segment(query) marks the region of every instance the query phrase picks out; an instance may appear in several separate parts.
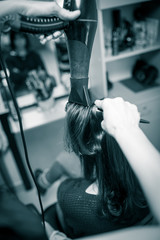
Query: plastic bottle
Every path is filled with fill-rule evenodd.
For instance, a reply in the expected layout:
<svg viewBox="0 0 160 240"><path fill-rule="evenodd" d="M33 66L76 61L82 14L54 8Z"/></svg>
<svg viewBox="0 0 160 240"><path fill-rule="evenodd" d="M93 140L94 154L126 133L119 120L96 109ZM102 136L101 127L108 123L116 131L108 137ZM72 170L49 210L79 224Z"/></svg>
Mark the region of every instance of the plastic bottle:
<svg viewBox="0 0 160 240"><path fill-rule="evenodd" d="M118 55L119 51L120 38L121 28L121 21L120 10L118 9L116 9L112 11L112 19L113 23L112 38L112 55Z"/></svg>
<svg viewBox="0 0 160 240"><path fill-rule="evenodd" d="M119 51L119 30L118 32L116 28L114 31L113 29L112 36L112 55L118 55Z"/></svg>

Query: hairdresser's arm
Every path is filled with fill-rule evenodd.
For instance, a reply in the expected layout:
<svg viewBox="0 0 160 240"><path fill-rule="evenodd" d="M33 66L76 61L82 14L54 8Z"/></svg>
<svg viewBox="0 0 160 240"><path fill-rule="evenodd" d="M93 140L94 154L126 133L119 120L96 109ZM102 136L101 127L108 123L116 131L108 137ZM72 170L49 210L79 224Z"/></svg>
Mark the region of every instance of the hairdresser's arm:
<svg viewBox="0 0 160 240"><path fill-rule="evenodd" d="M12 1L7 0L5 1L0 1L0 17L2 17L9 14L17 14L17 13L29 16L56 16L62 19L63 20L73 20L77 18L80 14L80 11L74 11L72 12L62 8L55 2L35 1L23 1L25 0L20 1L16 1L12 0Z"/></svg>
<svg viewBox="0 0 160 240"><path fill-rule="evenodd" d="M116 140L120 146L125 155L138 178L145 193L151 208L154 215L157 219L160 225L160 190L159 186L160 180L160 154L151 143L139 127L139 123L140 117L136 106L125 101L121 98L117 98L113 99L106 99L102 101L96 101L96 106L103 109L103 115L104 119L102 123L103 129L113 136Z"/></svg>

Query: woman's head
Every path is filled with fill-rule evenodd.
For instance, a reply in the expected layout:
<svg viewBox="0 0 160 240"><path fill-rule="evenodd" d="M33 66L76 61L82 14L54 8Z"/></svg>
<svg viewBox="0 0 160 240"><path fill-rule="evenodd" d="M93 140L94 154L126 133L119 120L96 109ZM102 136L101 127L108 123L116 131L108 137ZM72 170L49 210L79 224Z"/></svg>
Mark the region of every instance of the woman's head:
<svg viewBox="0 0 160 240"><path fill-rule="evenodd" d="M11 43L11 47L13 50L20 49L27 49L28 51L29 45L29 39L27 35L21 32L17 32L11 31L10 35Z"/></svg>
<svg viewBox="0 0 160 240"><path fill-rule="evenodd" d="M67 115L66 118L66 137L67 145L71 151L73 151L80 157L85 177L91 179L95 179L98 181L99 189L99 193L102 203L102 208L104 215L109 213L110 216L116 219L123 218L125 217L126 212L132 212L134 206L138 206L142 207L144 203L144 198L139 185L138 181L133 172L119 146L113 137L104 132L101 127L101 119L99 119L96 108L94 105L90 107L86 107L73 103L67 103L66 108Z"/></svg>
<svg viewBox="0 0 160 240"><path fill-rule="evenodd" d="M96 114L96 108L95 106L87 107L73 103L67 103L66 109L67 115L67 142L70 149L74 151L77 155L95 155L99 152L101 152L101 141L104 134L104 133L101 127L101 123L102 122L98 121L98 118Z"/></svg>

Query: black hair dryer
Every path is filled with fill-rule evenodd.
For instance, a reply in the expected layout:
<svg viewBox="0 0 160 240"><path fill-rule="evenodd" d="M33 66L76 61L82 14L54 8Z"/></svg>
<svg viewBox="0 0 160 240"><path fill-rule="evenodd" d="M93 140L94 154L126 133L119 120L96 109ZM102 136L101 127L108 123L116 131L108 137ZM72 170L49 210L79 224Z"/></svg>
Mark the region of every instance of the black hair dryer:
<svg viewBox="0 0 160 240"><path fill-rule="evenodd" d="M91 52L97 25L97 13L96 0L64 0L64 3L63 7L71 11L77 10L81 10L81 15L77 20L71 21L63 21L56 17L29 17L21 15L17 16L13 22L13 19L10 23L11 28L16 31L20 31L35 34L49 34L55 31L60 30L64 30L67 38L68 51L70 60L71 73L71 77L79 78L88 77L89 64Z"/></svg>

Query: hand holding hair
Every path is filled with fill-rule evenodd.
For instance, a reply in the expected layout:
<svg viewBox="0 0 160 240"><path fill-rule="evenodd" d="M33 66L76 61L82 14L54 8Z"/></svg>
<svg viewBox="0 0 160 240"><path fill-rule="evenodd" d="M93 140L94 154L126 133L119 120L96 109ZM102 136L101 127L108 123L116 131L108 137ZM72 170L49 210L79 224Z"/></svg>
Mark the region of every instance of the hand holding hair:
<svg viewBox="0 0 160 240"><path fill-rule="evenodd" d="M113 99L107 98L103 100L96 100L95 103L96 106L103 111L103 118L104 118L101 124L103 129L109 133L110 135L115 136L117 132L117 131L124 130L128 130L133 129L138 127L140 119L140 115L136 106L136 105L130 103L125 101L122 98L118 97Z"/></svg>
<svg viewBox="0 0 160 240"><path fill-rule="evenodd" d="M160 200L160 191L158 185L156 184L160 182L160 154L156 148L152 144L139 127L140 116L136 106L127 102L126 102L121 98L110 99L109 98L102 100L96 100L95 104L98 108L103 110L103 115L104 119L102 122L102 128L114 137L118 143L126 157L137 177L141 185L146 196L151 209L154 216L157 220L158 224L160 224L160 210L159 206Z"/></svg>

